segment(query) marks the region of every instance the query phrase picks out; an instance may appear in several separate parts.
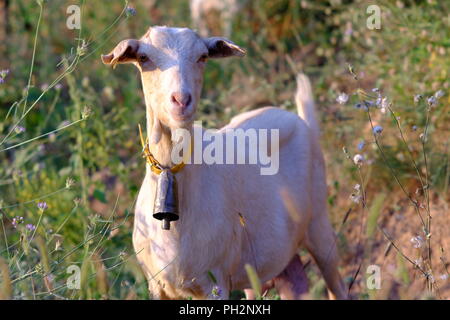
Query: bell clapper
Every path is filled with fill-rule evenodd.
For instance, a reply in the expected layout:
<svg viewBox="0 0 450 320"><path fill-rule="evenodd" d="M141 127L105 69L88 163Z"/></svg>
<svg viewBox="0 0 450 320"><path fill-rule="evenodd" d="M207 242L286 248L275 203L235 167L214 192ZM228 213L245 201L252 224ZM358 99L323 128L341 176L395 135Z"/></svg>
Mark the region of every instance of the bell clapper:
<svg viewBox="0 0 450 320"><path fill-rule="evenodd" d="M163 220L162 218L162 229L165 230L170 230L170 220L168 218L164 218Z"/></svg>

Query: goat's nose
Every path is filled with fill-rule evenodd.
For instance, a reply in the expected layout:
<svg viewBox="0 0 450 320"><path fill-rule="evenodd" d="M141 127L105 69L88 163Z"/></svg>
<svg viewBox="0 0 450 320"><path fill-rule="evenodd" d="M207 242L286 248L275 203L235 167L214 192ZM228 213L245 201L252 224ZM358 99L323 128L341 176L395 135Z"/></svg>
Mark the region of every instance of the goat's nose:
<svg viewBox="0 0 450 320"><path fill-rule="evenodd" d="M184 108L182 107L187 107L190 103L192 99L191 94L187 92L173 92L171 96L171 101L178 106Z"/></svg>

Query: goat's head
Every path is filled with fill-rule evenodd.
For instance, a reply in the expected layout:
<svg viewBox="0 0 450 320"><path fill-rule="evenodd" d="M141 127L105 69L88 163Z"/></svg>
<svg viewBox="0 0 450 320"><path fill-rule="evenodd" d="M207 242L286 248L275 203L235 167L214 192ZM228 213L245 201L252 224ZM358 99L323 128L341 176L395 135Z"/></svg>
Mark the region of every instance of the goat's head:
<svg viewBox="0 0 450 320"><path fill-rule="evenodd" d="M200 96L203 79L204 66L208 58L222 58L232 56L245 56L245 51L227 39L215 37L209 38L202 38L193 31L185 28L151 27L141 39L129 39L121 41L111 53L102 56L103 63L114 66L120 63L132 63L140 70L146 102L151 108L155 117L162 124L172 129L190 125L194 119L195 112Z"/></svg>

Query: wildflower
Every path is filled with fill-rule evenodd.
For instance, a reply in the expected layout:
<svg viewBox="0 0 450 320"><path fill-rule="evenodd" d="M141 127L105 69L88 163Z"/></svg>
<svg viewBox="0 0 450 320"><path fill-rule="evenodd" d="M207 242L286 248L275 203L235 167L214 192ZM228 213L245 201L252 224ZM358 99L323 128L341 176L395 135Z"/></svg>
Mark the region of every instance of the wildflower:
<svg viewBox="0 0 450 320"><path fill-rule="evenodd" d="M414 248L416 248L417 249L422 247L423 242L423 238L420 236L415 236L410 239L410 242L413 243Z"/></svg>
<svg viewBox="0 0 450 320"><path fill-rule="evenodd" d="M368 107L372 107L376 105L376 102L369 100L364 100L364 106L366 111Z"/></svg>
<svg viewBox="0 0 450 320"><path fill-rule="evenodd" d="M418 95L414 95L414 102L417 103L424 97L420 94L416 94Z"/></svg>
<svg viewBox="0 0 450 320"><path fill-rule="evenodd" d="M415 125L413 125L412 128L413 131L417 131L417 128L419 128Z"/></svg>
<svg viewBox="0 0 450 320"><path fill-rule="evenodd" d="M5 78L9 73L9 69L3 69L5 70L1 70L0 73L0 84L5 82L4 78L5 80Z"/></svg>
<svg viewBox="0 0 450 320"><path fill-rule="evenodd" d="M381 111L382 113L386 113L386 109L389 107L389 103L387 99L387 97L383 97L385 98L382 98L381 103Z"/></svg>
<svg viewBox="0 0 450 320"><path fill-rule="evenodd" d="M361 194L361 188L360 184L356 184L354 187L354 194L353 192L350 196L351 201L355 202L353 203L358 203L360 202L362 198L360 192Z"/></svg>
<svg viewBox="0 0 450 320"><path fill-rule="evenodd" d="M344 104L348 101L349 97L346 93L340 93L336 100L339 104L343 105Z"/></svg>
<svg viewBox="0 0 450 320"><path fill-rule="evenodd" d="M90 107L86 106L85 106L81 114L81 116L83 120L88 118L91 114L92 113L92 109Z"/></svg>
<svg viewBox="0 0 450 320"><path fill-rule="evenodd" d="M383 127L378 125L373 128L373 133L377 135L381 134L383 130Z"/></svg>
<svg viewBox="0 0 450 320"><path fill-rule="evenodd" d="M446 280L450 277L449 276L448 274L442 274L441 276L440 274L440 279L445 281Z"/></svg>
<svg viewBox="0 0 450 320"><path fill-rule="evenodd" d="M75 180L70 177L66 179L66 188L69 189L75 184Z"/></svg>
<svg viewBox="0 0 450 320"><path fill-rule="evenodd" d="M353 194L353 192L350 196L350 200L355 203L360 203L361 199L361 196L356 194Z"/></svg>
<svg viewBox="0 0 450 320"><path fill-rule="evenodd" d="M119 254L119 256L120 260L125 261L127 258L127 253L125 251L121 251Z"/></svg>
<svg viewBox="0 0 450 320"><path fill-rule="evenodd" d="M27 224L26 227L26 229L30 231L33 231L37 228L32 224Z"/></svg>
<svg viewBox="0 0 450 320"><path fill-rule="evenodd" d="M373 87L372 92L377 93L381 92L380 91L380 89L378 88L374 88Z"/></svg>
<svg viewBox="0 0 450 320"><path fill-rule="evenodd" d="M21 222L22 224L24 220L23 217L19 216L15 217L14 217L12 221L12 224L14 228L17 228L17 225L21 224Z"/></svg>
<svg viewBox="0 0 450 320"><path fill-rule="evenodd" d="M75 206L79 206L79 205L81 202L81 198L76 197L76 198L73 199L74 204Z"/></svg>
<svg viewBox="0 0 450 320"><path fill-rule="evenodd" d="M132 7L127 7L126 10L126 16L128 17L137 15L136 14L136 9Z"/></svg>
<svg viewBox="0 0 450 320"><path fill-rule="evenodd" d="M217 286L214 286L211 292L213 296L213 297L218 298L220 298L222 294L222 290L219 286L215 285Z"/></svg>
<svg viewBox="0 0 450 320"><path fill-rule="evenodd" d="M424 133L422 133L419 135L419 139L424 142L426 142L427 141L426 136Z"/></svg>
<svg viewBox="0 0 450 320"><path fill-rule="evenodd" d="M414 263L416 267L420 268L422 264L423 261L422 258L421 258L414 260Z"/></svg>
<svg viewBox="0 0 450 320"><path fill-rule="evenodd" d="M67 120L65 120L61 122L58 127L59 128L65 127L71 124L71 122Z"/></svg>
<svg viewBox="0 0 450 320"><path fill-rule="evenodd" d="M434 95L430 97L427 100L428 105L431 107L435 106L437 104L437 100L435 96Z"/></svg>
<svg viewBox="0 0 450 320"><path fill-rule="evenodd" d="M24 127L20 126L16 126L16 128L14 129L17 134L19 134L26 131L26 129Z"/></svg>
<svg viewBox="0 0 450 320"><path fill-rule="evenodd" d="M438 101L443 95L444 97L445 92L442 90L438 90L434 95L434 96Z"/></svg>
<svg viewBox="0 0 450 320"><path fill-rule="evenodd" d="M61 90L62 88L62 84L59 83L57 84L53 87L57 90Z"/></svg>
<svg viewBox="0 0 450 320"><path fill-rule="evenodd" d="M357 165L359 166L360 164L361 166L364 161L364 157L362 155L358 154L356 154L353 159L353 162Z"/></svg>
<svg viewBox="0 0 450 320"><path fill-rule="evenodd" d="M80 44L77 48L77 55L82 56L86 54L87 52L88 44L84 41L86 40L82 40L81 46Z"/></svg>
<svg viewBox="0 0 450 320"><path fill-rule="evenodd" d="M45 83L40 86L41 91L46 91L49 87L48 83Z"/></svg>
<svg viewBox="0 0 450 320"><path fill-rule="evenodd" d="M367 111L369 107L371 107L376 104L372 101L363 101L362 103L358 103L354 105L354 108L359 109L364 109L362 110Z"/></svg>
<svg viewBox="0 0 450 320"><path fill-rule="evenodd" d="M431 271L431 270L425 273L427 274L425 275L426 277L430 282L431 283L435 283L435 279Z"/></svg>
<svg viewBox="0 0 450 320"><path fill-rule="evenodd" d="M1 78L5 78L9 73L10 72L9 69L5 69L0 71L0 76Z"/></svg>
<svg viewBox="0 0 450 320"><path fill-rule="evenodd" d="M38 209L42 212L45 211L48 207L47 203L45 201L41 201L40 202L39 201L37 205Z"/></svg>
<svg viewBox="0 0 450 320"><path fill-rule="evenodd" d="M365 141L363 140L361 140L358 144L357 146L358 150L362 150L365 146Z"/></svg>
<svg viewBox="0 0 450 320"><path fill-rule="evenodd" d="M375 103L377 107L380 107L382 102L383 97L382 99L381 95L379 95Z"/></svg>

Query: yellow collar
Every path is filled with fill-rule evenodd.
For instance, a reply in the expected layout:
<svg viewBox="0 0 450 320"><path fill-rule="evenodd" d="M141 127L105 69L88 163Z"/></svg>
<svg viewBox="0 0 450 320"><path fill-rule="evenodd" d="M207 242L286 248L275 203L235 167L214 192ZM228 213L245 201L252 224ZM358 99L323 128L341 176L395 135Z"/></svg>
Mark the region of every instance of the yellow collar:
<svg viewBox="0 0 450 320"><path fill-rule="evenodd" d="M146 160L146 161L150 166L152 172L158 175L163 171L163 170L168 169L174 174L180 171L185 166L185 162L183 160L181 163L177 164L170 168L164 168L155 157L154 157L149 148L149 146L148 137L145 142L143 136L140 124L138 124L140 137L141 142L143 150L143 156ZM190 150L187 155L186 154L184 158L190 156Z"/></svg>

